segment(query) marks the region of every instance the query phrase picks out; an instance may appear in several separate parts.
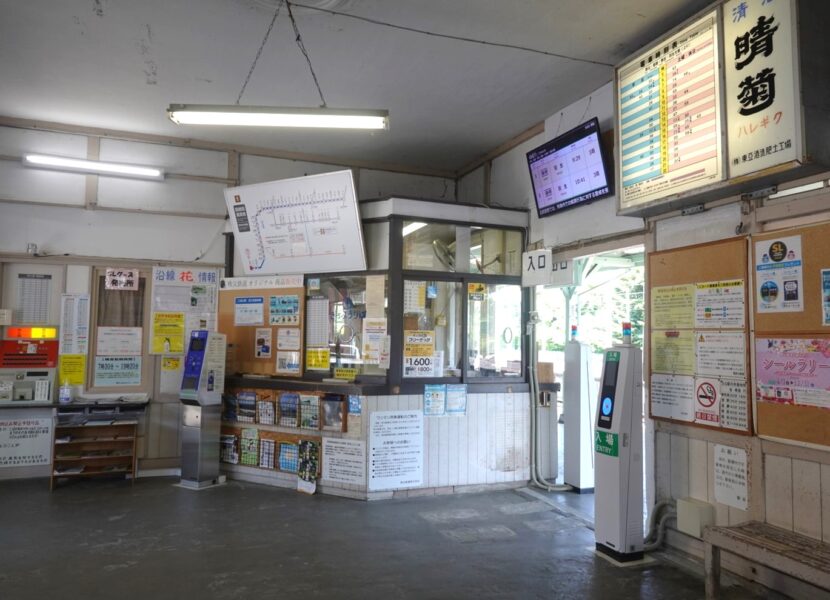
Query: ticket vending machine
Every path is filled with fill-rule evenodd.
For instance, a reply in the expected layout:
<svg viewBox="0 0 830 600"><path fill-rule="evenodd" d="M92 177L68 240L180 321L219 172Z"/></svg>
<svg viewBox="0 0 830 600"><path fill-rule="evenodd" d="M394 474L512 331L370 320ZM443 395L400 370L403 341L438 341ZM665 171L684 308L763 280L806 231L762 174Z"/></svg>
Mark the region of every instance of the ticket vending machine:
<svg viewBox="0 0 830 600"><path fill-rule="evenodd" d="M224 334L196 330L191 333L186 354L179 400L182 404L182 429L181 433L182 447L181 485L193 489L199 489L220 483L219 472L221 398L224 386L226 339Z"/></svg>
<svg viewBox="0 0 830 600"><path fill-rule="evenodd" d="M623 325L623 343L606 350L604 362L594 436L595 466L595 533L596 549L622 563L643 558L643 470L642 351L631 344L630 324Z"/></svg>

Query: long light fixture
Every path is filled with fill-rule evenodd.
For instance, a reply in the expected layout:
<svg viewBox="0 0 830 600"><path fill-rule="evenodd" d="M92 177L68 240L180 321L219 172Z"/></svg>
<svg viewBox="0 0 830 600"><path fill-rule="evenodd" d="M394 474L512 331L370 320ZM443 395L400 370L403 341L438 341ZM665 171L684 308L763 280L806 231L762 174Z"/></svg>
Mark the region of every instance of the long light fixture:
<svg viewBox="0 0 830 600"><path fill-rule="evenodd" d="M171 104L167 110L169 118L176 124L275 127L358 129L381 130L388 130L388 110L378 110L318 108L283 108L252 106L222 105Z"/></svg>
<svg viewBox="0 0 830 600"><path fill-rule="evenodd" d="M158 180L164 180L164 171L158 168L118 163L35 154L25 154L23 158L23 164L28 167L40 168L80 173L90 173L122 177Z"/></svg>

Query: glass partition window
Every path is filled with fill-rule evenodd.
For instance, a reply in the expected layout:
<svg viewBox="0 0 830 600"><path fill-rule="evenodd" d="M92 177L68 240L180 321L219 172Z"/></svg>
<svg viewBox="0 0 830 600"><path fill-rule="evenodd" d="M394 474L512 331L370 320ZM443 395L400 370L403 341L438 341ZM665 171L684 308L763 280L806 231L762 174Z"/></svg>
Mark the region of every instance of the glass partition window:
<svg viewBox="0 0 830 600"><path fill-rule="evenodd" d="M460 377L462 298L462 284L458 282L436 282L417 280L404 280L403 377Z"/></svg>
<svg viewBox="0 0 830 600"><path fill-rule="evenodd" d="M481 283L469 283L467 293L467 308L468 312L467 331L467 346L468 350L467 367L469 376L522 376L521 288L519 285L497 285Z"/></svg>
<svg viewBox="0 0 830 600"><path fill-rule="evenodd" d="M310 290L309 302L328 301L328 319L326 323L307 323L307 328L328 329L329 358L331 367L357 368L361 375L386 375L386 367L381 368L382 354L388 356L386 341L388 333L386 320L387 312L387 280L385 275L349 276L321 277L318 290ZM319 318L309 313L309 319Z"/></svg>
<svg viewBox="0 0 830 600"><path fill-rule="evenodd" d="M462 226L414 221L404 221L402 232L403 236L403 269L518 276L521 274L522 231L473 226Z"/></svg>

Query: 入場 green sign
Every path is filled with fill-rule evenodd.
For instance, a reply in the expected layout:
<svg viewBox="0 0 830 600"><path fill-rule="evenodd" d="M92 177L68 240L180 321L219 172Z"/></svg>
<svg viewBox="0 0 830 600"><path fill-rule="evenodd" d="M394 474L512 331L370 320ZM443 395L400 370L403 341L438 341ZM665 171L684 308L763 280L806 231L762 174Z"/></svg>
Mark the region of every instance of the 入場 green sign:
<svg viewBox="0 0 830 600"><path fill-rule="evenodd" d="M595 445L595 451L598 453L613 457L619 457L618 433L602 432L597 430L594 437Z"/></svg>

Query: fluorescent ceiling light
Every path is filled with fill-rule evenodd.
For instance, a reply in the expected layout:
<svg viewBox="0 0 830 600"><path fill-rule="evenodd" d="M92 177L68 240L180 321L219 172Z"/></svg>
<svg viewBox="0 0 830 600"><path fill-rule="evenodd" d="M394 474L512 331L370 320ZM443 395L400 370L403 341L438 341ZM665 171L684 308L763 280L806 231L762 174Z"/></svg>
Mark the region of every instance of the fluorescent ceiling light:
<svg viewBox="0 0 830 600"><path fill-rule="evenodd" d="M164 179L164 171L157 168L117 163L34 154L28 154L23 157L24 166L82 173L92 173L104 175L160 180Z"/></svg>
<svg viewBox="0 0 830 600"><path fill-rule="evenodd" d="M227 105L193 105L173 104L168 107L167 112L170 119L178 124L276 127L325 128L388 130L388 110L371 110L316 108L282 108Z"/></svg>
<svg viewBox="0 0 830 600"><path fill-rule="evenodd" d="M420 222L412 222L403 227L402 232L403 238L414 232L426 226L426 223Z"/></svg>
<svg viewBox="0 0 830 600"><path fill-rule="evenodd" d="M816 190L824 188L830 180L826 181L822 180L808 184L801 185L772 194L767 198L772 199L776 199Z"/></svg>

